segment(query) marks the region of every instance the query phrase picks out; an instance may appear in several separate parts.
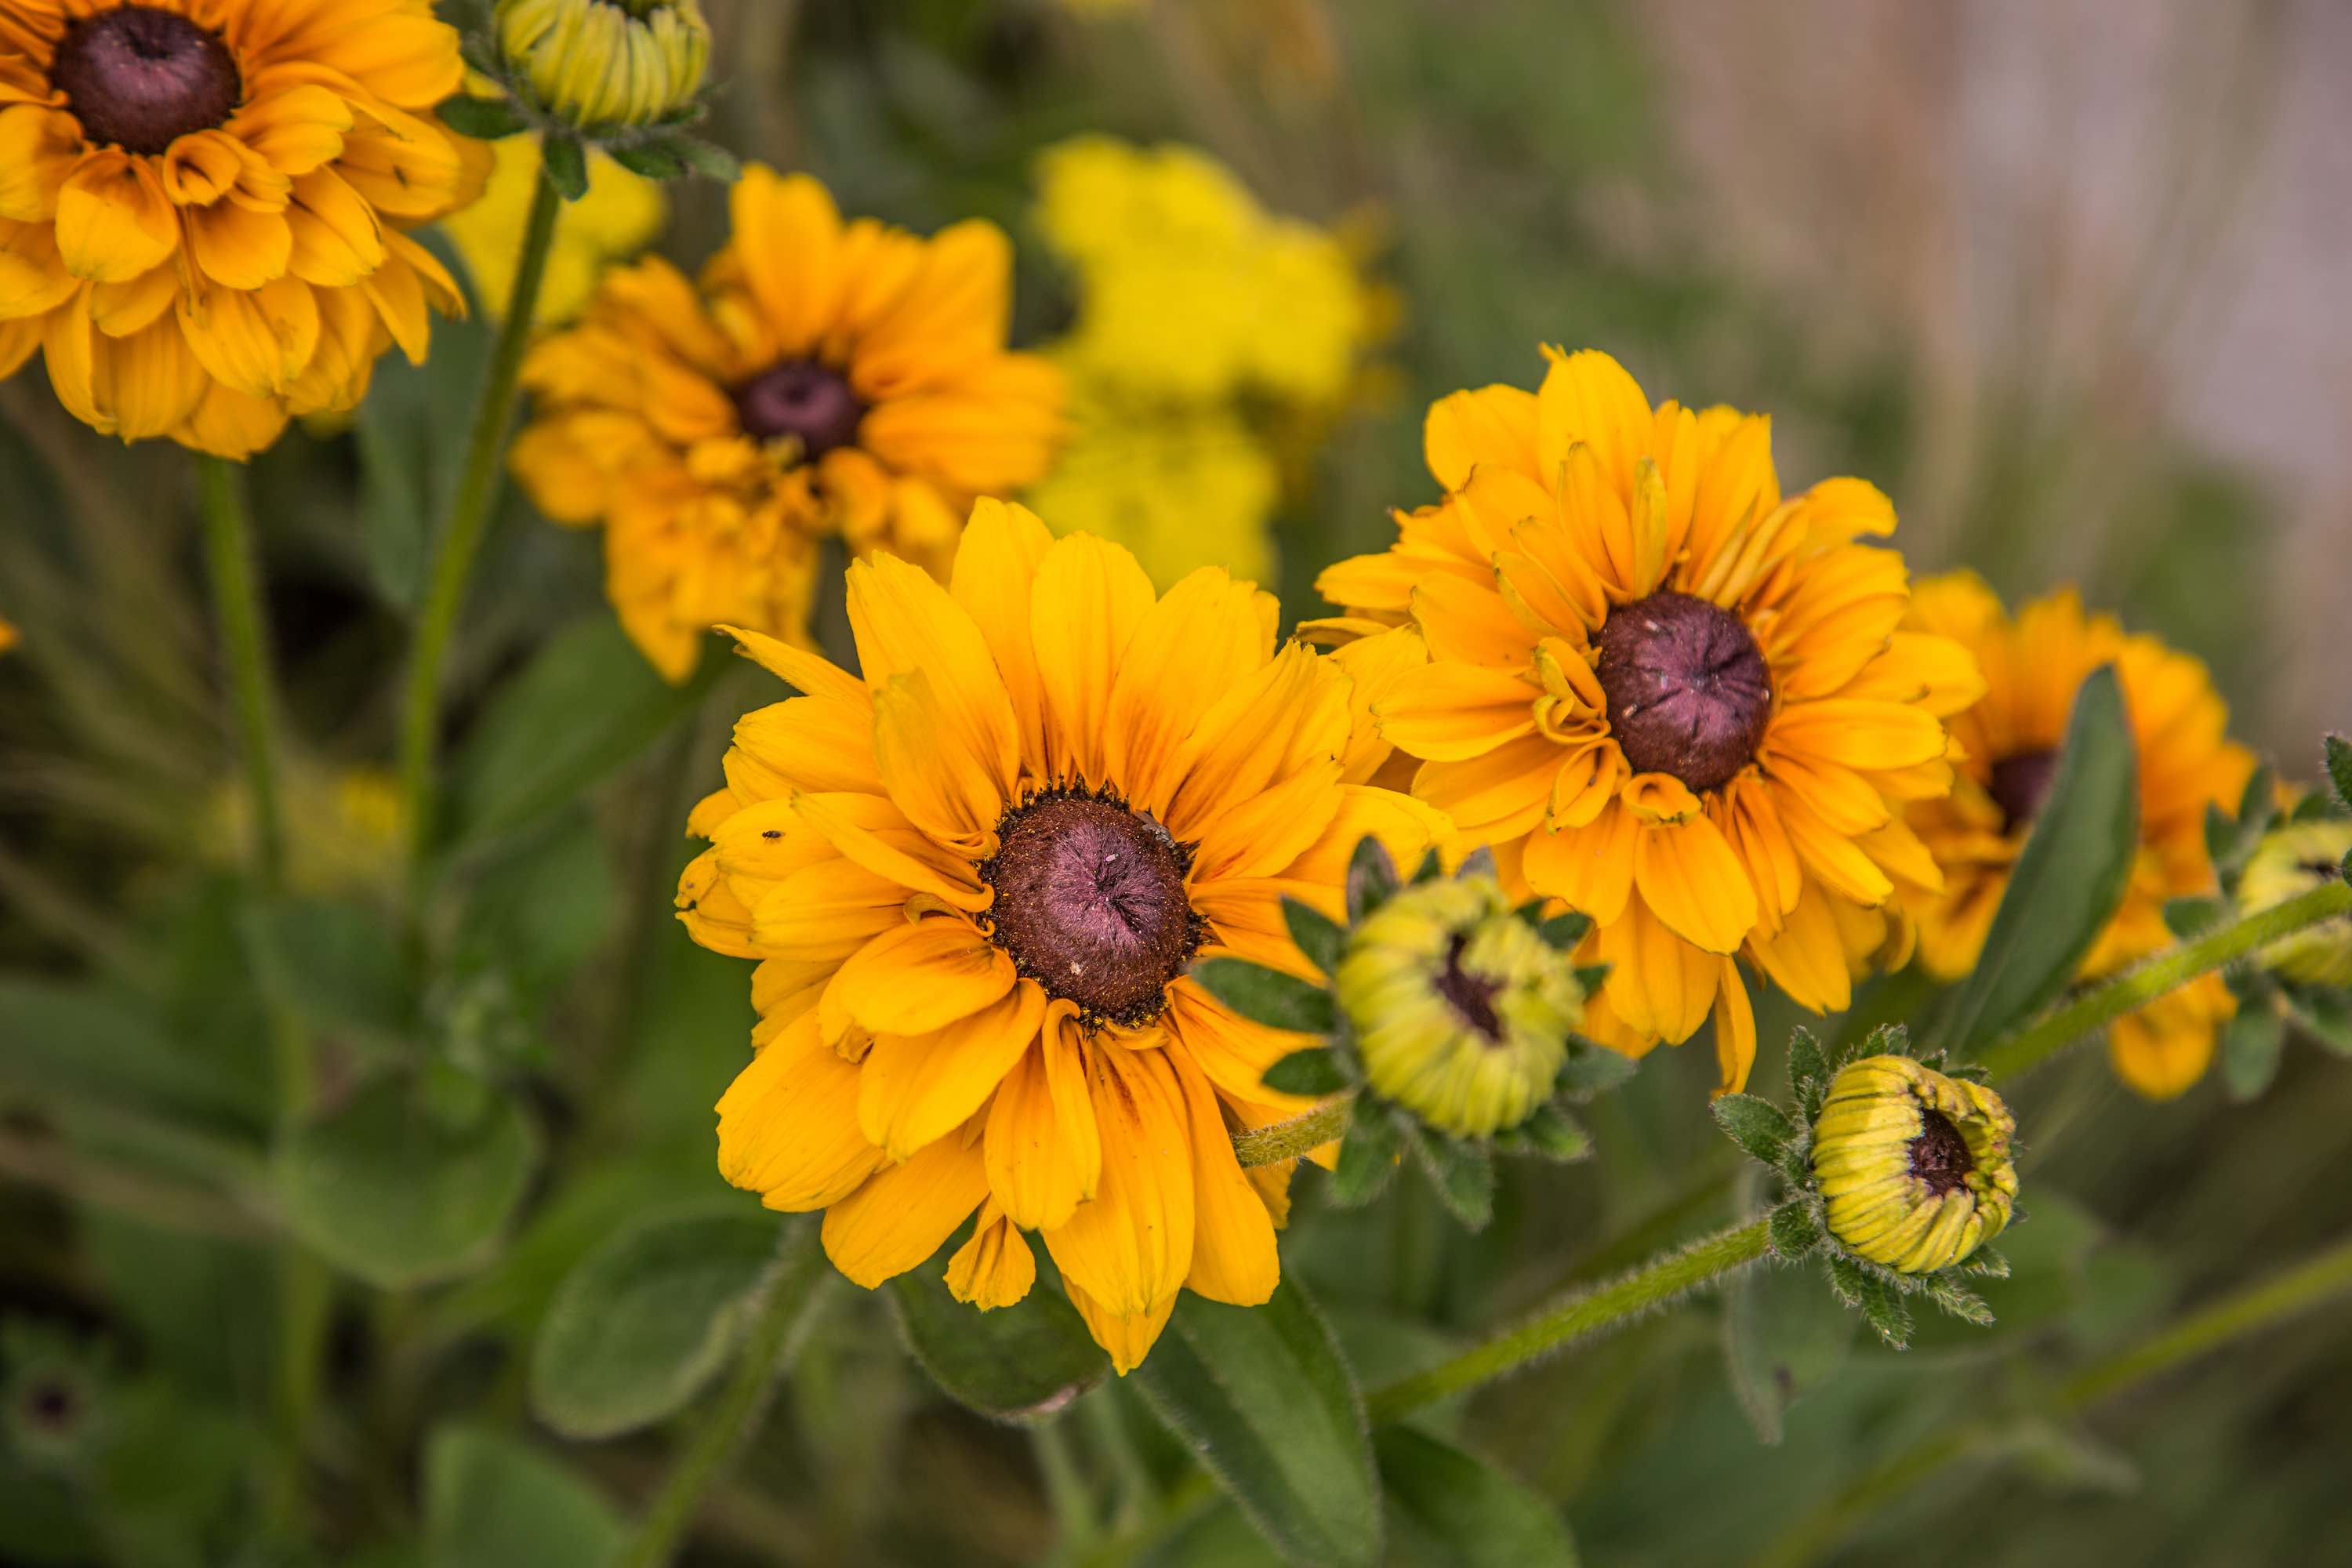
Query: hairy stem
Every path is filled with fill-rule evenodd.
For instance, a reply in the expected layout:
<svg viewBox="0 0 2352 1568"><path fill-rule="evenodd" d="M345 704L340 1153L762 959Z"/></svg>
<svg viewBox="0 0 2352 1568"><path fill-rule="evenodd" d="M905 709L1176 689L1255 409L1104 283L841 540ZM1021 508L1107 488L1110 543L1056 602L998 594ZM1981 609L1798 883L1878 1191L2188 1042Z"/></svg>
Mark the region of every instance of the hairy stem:
<svg viewBox="0 0 2352 1568"><path fill-rule="evenodd" d="M466 460L446 521L437 539L427 595L419 614L404 692L400 736L401 783L412 868L420 863L434 841L435 783L443 673L452 636L492 512L523 362L562 197L541 172L505 319L499 330L475 413Z"/></svg>
<svg viewBox="0 0 2352 1568"><path fill-rule="evenodd" d="M2310 926L2352 912L2352 884L2337 880L2173 948L2096 986L2023 1028L1994 1041L1976 1056L1996 1082L2025 1074L2105 1026L2202 975Z"/></svg>
<svg viewBox="0 0 2352 1568"><path fill-rule="evenodd" d="M252 828L251 870L257 887L265 897L275 894L283 876L283 832L278 787L274 706L268 633L263 613L249 498L243 468L214 456L198 457L205 556L224 652L227 662Z"/></svg>
<svg viewBox="0 0 2352 1568"><path fill-rule="evenodd" d="M1655 1259L1608 1283L1570 1295L1517 1327L1506 1331L1442 1363L1372 1392L1366 1404L1375 1425L1397 1420L1431 1404L1506 1375L1552 1352L1621 1325L1765 1256L1769 1248L1769 1222L1759 1220L1712 1236Z"/></svg>
<svg viewBox="0 0 2352 1568"><path fill-rule="evenodd" d="M1268 1164L1302 1156L1344 1135L1351 1118L1351 1106L1347 1099L1334 1099L1297 1118L1235 1134L1232 1140L1239 1163L1245 1167Z"/></svg>
<svg viewBox="0 0 2352 1568"><path fill-rule="evenodd" d="M787 1237L758 1320L728 1381L705 1420L672 1468L614 1568L661 1568L672 1561L707 1492L719 1480L765 1414L778 1378L800 1347L823 1292L826 1265L814 1228L803 1226Z"/></svg>

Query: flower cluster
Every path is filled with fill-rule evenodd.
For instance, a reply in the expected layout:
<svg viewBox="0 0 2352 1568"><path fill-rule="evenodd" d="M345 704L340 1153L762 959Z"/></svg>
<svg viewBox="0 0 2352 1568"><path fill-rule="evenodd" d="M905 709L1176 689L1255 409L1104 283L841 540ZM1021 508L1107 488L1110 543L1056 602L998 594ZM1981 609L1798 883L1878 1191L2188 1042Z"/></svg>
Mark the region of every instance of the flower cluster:
<svg viewBox="0 0 2352 1568"><path fill-rule="evenodd" d="M1067 452L1027 499L1059 529L1091 531L1132 547L1157 581L1169 584L1200 564L1219 563L1256 578L1271 575L1275 556L1268 527L1284 495L1286 470L1347 399L1391 310L1363 277L1358 257L1343 236L1265 213L1230 171L1189 147L1142 148L1090 134L1050 147L1038 162L1037 229L1071 273L1078 305L1072 330L1050 352L1071 377L1073 437Z"/></svg>

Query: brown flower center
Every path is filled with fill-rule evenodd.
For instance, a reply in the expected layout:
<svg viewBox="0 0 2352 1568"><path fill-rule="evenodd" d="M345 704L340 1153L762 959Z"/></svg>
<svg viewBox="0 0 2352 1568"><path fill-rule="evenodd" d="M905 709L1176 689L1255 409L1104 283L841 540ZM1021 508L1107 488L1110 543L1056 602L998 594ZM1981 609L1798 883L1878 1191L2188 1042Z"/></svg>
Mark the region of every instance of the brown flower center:
<svg viewBox="0 0 2352 1568"><path fill-rule="evenodd" d="M1720 787L1751 760L1769 723L1771 699L1770 672L1754 637L1737 616L1703 599L1664 589L1612 612L1599 632L1597 674L1607 700L1611 731L1635 773L1668 773L1696 792Z"/></svg>
<svg viewBox="0 0 2352 1568"><path fill-rule="evenodd" d="M2053 749L2040 749L2000 758L1992 765L1989 793L2002 813L2004 834L2032 823L2046 798L2054 773L2058 753Z"/></svg>
<svg viewBox="0 0 2352 1568"><path fill-rule="evenodd" d="M1467 972L1461 963L1469 939L1458 932L1452 938L1444 969L1435 981L1435 989L1465 1023L1483 1036L1489 1044L1499 1044L1503 1037L1503 1026L1493 1000L1502 988L1502 982Z"/></svg>
<svg viewBox="0 0 2352 1568"><path fill-rule="evenodd" d="M855 442L866 408L840 372L811 359L778 363L736 389L732 396L745 432L764 442L796 437L807 461Z"/></svg>
<svg viewBox="0 0 2352 1568"><path fill-rule="evenodd" d="M1939 1197L1962 1186L1975 1163L1963 1135L1946 1115L1930 1108L1922 1110L1922 1130L1908 1144L1909 1173L1925 1183L1931 1196Z"/></svg>
<svg viewBox="0 0 2352 1568"><path fill-rule="evenodd" d="M230 119L240 100L244 86L235 58L219 36L181 15L152 6L125 5L76 20L58 42L49 75L90 142L115 145L132 154L161 155L182 135L219 126Z"/></svg>
<svg viewBox="0 0 2352 1568"><path fill-rule="evenodd" d="M979 868L981 879L993 889L992 939L1012 957L1018 971L1037 982L1049 994L1076 1004L1087 1019L1135 1026L1150 1022L1164 1006L1163 991L1201 944L1203 924L1191 908L1184 881L1191 857L1155 819L1108 795L1055 789L1011 810L998 826L999 851Z"/></svg>

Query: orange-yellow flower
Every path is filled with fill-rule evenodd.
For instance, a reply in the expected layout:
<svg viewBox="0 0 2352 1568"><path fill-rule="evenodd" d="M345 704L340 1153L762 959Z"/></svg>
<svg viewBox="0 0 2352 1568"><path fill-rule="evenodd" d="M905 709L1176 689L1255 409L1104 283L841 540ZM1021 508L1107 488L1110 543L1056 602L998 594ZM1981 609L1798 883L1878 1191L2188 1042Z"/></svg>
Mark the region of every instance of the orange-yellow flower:
<svg viewBox="0 0 2352 1568"><path fill-rule="evenodd" d="M443 127L433 110L462 83L457 35L417 0L0 0L0 375L15 372L39 348L58 396L79 419L126 440L163 437L221 456L243 458L274 441L289 416L347 411L363 396L377 356L395 343L415 362L427 352L431 309L457 311L461 297L440 263L403 232L453 211L480 188L488 151Z"/></svg>
<svg viewBox="0 0 2352 1568"><path fill-rule="evenodd" d="M1235 1305L1263 1303L1278 1279L1274 1231L1287 1211L1287 1167L1241 1168L1229 1133L1297 1114L1309 1104L1263 1087L1264 1069L1304 1041L1232 1014L1184 973L1194 957L1229 952L1311 973L1286 931L1278 900L1290 895L1341 918L1348 857L1368 833L1410 860L1444 827L1407 798L1364 784L1385 755L1353 695L1353 658L1276 644L1274 599L1207 567L1158 596L1132 555L1085 533L1057 541L1025 510L982 501L962 537L948 586L887 553L851 567L847 599L862 677L755 631L736 631L745 651L804 694L743 717L726 761L727 785L696 808L691 829L713 841L681 879L681 918L705 947L756 959L754 1058L718 1105L720 1171L778 1210L826 1210L823 1241L841 1272L868 1289L924 1262L977 1210L977 1227L949 1267L950 1289L984 1310L1024 1296L1035 1272L1026 1232L1041 1234L1071 1298L1122 1373L1142 1360L1182 1289Z"/></svg>
<svg viewBox="0 0 2352 1568"><path fill-rule="evenodd" d="M2226 739L2227 710L2201 663L2145 635L2127 635L2111 616L2088 615L2071 588L2031 603L2011 618L1990 589L1971 574L1958 574L1923 581L1912 605L1911 625L1957 640L1970 649L1989 683L1984 699L1952 722L1963 752L1958 785L1947 799L1913 803L1906 817L1944 869L1945 888L1907 898L1918 928L1918 959L1933 974L1952 979L1973 966L2051 776L2076 690L2095 668L2112 663L2117 670L2137 744L2141 848L2124 903L2084 963L2084 978L2111 973L2173 942L2162 914L2168 899L2210 892L2217 886L2202 828L2209 804L2234 811L2255 764L2252 752ZM2234 998L2219 974L2209 974L2116 1023L2109 1034L2110 1055L2118 1076L2142 1094L2163 1099L2184 1091L2201 1077L2211 1058L2217 1028L2234 1013Z"/></svg>
<svg viewBox="0 0 2352 1568"><path fill-rule="evenodd" d="M1630 375L1605 353L1557 352L1538 394L1501 386L1454 394L1431 409L1424 444L1445 500L1401 517L1391 549L1330 567L1318 585L1350 613L1323 630L1390 646L1393 675L1374 700L1381 735L1420 762L1412 791L1454 818L1465 843L1492 842L1507 878L1593 917L1587 953L1612 970L1586 1015L1585 1032L1632 1053L1689 1037L1712 1013L1723 1085L1741 1086L1755 1055L1755 1026L1738 953L1810 1008L1845 1008L1855 973L1908 954L1897 887L1938 888L1938 868L1897 814L1904 800L1944 795L1953 783L1944 721L1982 688L1967 653L1948 638L1898 629L1909 595L1901 556L1858 542L1894 530L1888 499L1860 479L1836 479L1783 500L1762 416L1649 403Z"/></svg>
<svg viewBox="0 0 2352 1568"><path fill-rule="evenodd" d="M659 258L609 272L583 321L536 348L524 374L538 397L537 421L516 442L512 465L546 515L561 522L604 524L608 592L630 636L667 677L683 680L709 626L722 622L804 643L819 537L838 533L858 552L886 548L943 575L964 513L977 496L1017 490L1043 474L1061 430L1061 375L1043 359L1007 352L1011 247L994 225L969 220L926 240L865 217L845 223L817 181L752 167L732 191L734 237L695 284Z"/></svg>

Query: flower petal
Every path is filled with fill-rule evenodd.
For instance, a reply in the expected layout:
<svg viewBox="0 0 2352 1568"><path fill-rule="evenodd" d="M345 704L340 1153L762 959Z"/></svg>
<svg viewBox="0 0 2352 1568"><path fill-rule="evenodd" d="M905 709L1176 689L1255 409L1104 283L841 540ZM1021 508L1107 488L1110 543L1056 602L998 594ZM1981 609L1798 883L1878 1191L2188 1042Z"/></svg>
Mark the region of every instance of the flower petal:
<svg viewBox="0 0 2352 1568"><path fill-rule="evenodd" d="M1106 1311L1122 1317L1150 1313L1180 1288L1191 1267L1194 1247L1194 1199L1189 1121L1163 1049L1133 1051L1097 1043L1087 1047L1089 1092L1101 1138L1102 1162L1097 1195L1076 1210L1069 1223L1044 1233L1049 1250L1066 1280L1074 1281Z"/></svg>
<svg viewBox="0 0 2352 1568"><path fill-rule="evenodd" d="M935 1031L920 1035L877 1034L862 1064L858 1114L864 1133L895 1159L905 1159L961 1126L982 1107L1036 1037L1045 1009L1045 995L1035 984L1020 984L991 1004Z"/></svg>
<svg viewBox="0 0 2352 1568"><path fill-rule="evenodd" d="M1067 1004L1057 1004L1048 1016L1035 1044L1006 1075L989 1114L984 1150L992 1194L1013 1222L1029 1230L1053 1228L1066 1224L1080 1204L1096 1196L1102 1161L1101 1146L1075 1016Z"/></svg>
<svg viewBox="0 0 2352 1568"><path fill-rule="evenodd" d="M827 991L858 1025L877 1034L921 1035L940 1029L994 1004L1013 987L1016 978L1011 957L966 920L934 916L887 931L866 943L844 963Z"/></svg>
<svg viewBox="0 0 2352 1568"><path fill-rule="evenodd" d="M936 1138L902 1164L882 1167L852 1194L828 1206L822 1228L823 1246L843 1275L869 1290L926 1261L985 1199L988 1186L979 1147L959 1135Z"/></svg>

